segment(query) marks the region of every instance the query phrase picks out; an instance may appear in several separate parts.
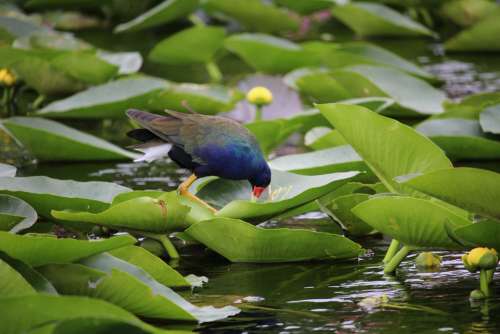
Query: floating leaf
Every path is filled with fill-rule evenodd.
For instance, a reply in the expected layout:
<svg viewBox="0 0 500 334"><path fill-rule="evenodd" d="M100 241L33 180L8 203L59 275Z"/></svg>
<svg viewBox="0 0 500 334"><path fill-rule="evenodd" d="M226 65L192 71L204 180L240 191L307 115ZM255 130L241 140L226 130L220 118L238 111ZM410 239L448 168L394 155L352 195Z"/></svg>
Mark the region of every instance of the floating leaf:
<svg viewBox="0 0 500 334"><path fill-rule="evenodd" d="M116 236L108 239L94 240L59 239L53 236L33 235L17 235L6 232L0 231L0 251L7 253L10 256L26 263L31 266L35 267L47 264L62 264L77 261L86 257L136 243L136 239L128 235Z"/></svg>
<svg viewBox="0 0 500 334"><path fill-rule="evenodd" d="M298 123L294 123L281 119L276 119L274 120L261 120L246 124L246 126L251 133L256 137L260 147L265 155L268 155L276 148L289 138L291 134L299 130L303 126ZM274 136L268 136L271 132Z"/></svg>
<svg viewBox="0 0 500 334"><path fill-rule="evenodd" d="M497 5L493 2L486 0L456 0L444 2L441 8L443 15L450 19L455 23L462 26L469 26L477 22L488 15L496 9Z"/></svg>
<svg viewBox="0 0 500 334"><path fill-rule="evenodd" d="M476 247L487 247L494 248L498 251L500 251L500 222L496 221L488 220L486 221L482 221L469 225L462 227L456 228L453 232L454 236L458 237L460 240L464 240Z"/></svg>
<svg viewBox="0 0 500 334"><path fill-rule="evenodd" d="M158 43L151 51L149 55L149 59L155 62L173 65L187 65L195 63L206 63L212 60L215 53L223 44L225 36L225 29L217 27L196 26L181 31L172 35Z"/></svg>
<svg viewBox="0 0 500 334"><path fill-rule="evenodd" d="M332 10L333 16L341 21L353 30L359 35L364 36L434 36L433 32L424 26L382 4L363 2L349 2L345 4L335 6Z"/></svg>
<svg viewBox="0 0 500 334"><path fill-rule="evenodd" d="M141 15L125 23L120 24L113 29L115 33L138 31L165 24L172 21L182 18L194 11L198 5L199 0L165 0Z"/></svg>
<svg viewBox="0 0 500 334"><path fill-rule="evenodd" d="M500 218L500 206L497 204L500 197L500 174L490 171L480 169L461 167L434 171L411 179L403 183L404 184L429 195L463 208L477 213L495 218Z"/></svg>
<svg viewBox="0 0 500 334"><path fill-rule="evenodd" d="M216 215L222 217L245 219L256 221L263 221L291 209L302 205L312 201L330 192L349 180L359 174L359 172L351 172L337 173L314 176L305 176L276 170L272 170L272 181L267 193L263 193L259 201L250 201L251 189L249 181L235 181L220 179L212 180L204 184L202 188L198 190L198 196L221 208Z"/></svg>
<svg viewBox="0 0 500 334"><path fill-rule="evenodd" d="M275 32L294 31L298 29L300 24L298 16L277 7L269 3L265 3L259 0L207 0L204 4L206 9L210 12L222 13L227 18L234 19L240 23L246 28L252 31L266 32L271 33Z"/></svg>
<svg viewBox="0 0 500 334"><path fill-rule="evenodd" d="M32 22L27 20L23 20L13 17L5 16L1 15L0 18L0 28L8 32L11 36L15 37L19 37L26 36L41 30L48 29Z"/></svg>
<svg viewBox="0 0 500 334"><path fill-rule="evenodd" d="M114 197L118 194L131 191L131 189L113 183L105 182L80 182L69 180L60 180L42 176L34 176L30 177L4 177L0 178L0 193L7 194L20 198L30 204L38 213L38 214L47 218L51 218L50 210L85 210L89 212L98 212L107 209Z"/></svg>
<svg viewBox="0 0 500 334"><path fill-rule="evenodd" d="M191 236L211 249L233 262L250 262L257 263L306 261L316 259L344 259L355 258L363 252L360 245L340 235L297 229L265 229L257 227L240 220L225 218L217 218L212 220L202 221L191 226L186 232Z"/></svg>
<svg viewBox="0 0 500 334"><path fill-rule="evenodd" d="M24 279L22 275L13 268L6 262L0 259L0 274L2 278L0 281L0 293L2 296L2 298L14 296L25 296L32 295L36 294L36 290Z"/></svg>
<svg viewBox="0 0 500 334"><path fill-rule="evenodd" d="M304 144L309 147L315 150L321 150L344 145L347 145L347 143L340 133L336 130L326 127L317 127L319 128L314 128L307 132L304 138Z"/></svg>
<svg viewBox="0 0 500 334"><path fill-rule="evenodd" d="M0 177L14 177L16 174L17 168L13 166L6 164L0 163Z"/></svg>
<svg viewBox="0 0 500 334"><path fill-rule="evenodd" d="M114 52L98 51L97 56L102 59L111 64L118 66L118 74L122 75L135 73L139 71L143 63L143 58L139 52Z"/></svg>
<svg viewBox="0 0 500 334"><path fill-rule="evenodd" d="M113 320L126 323L143 329L145 333L169 333L155 328L143 322L130 313L114 305L101 300L80 297L64 296L54 296L43 294L37 294L39 295L4 298L0 299L0 308L3 310L0 313L0 321L2 324L2 330L4 334L14 334L23 333L30 329L34 329L42 325L52 322L57 322L63 320L89 318Z"/></svg>
<svg viewBox="0 0 500 334"><path fill-rule="evenodd" d="M414 247L448 249L459 249L463 248L447 236L446 225L456 228L472 224L469 220L457 215L443 206L431 200L400 196L387 196L385 197L375 197L363 202L352 209L353 213L364 221L378 231L395 239L400 241L407 246Z"/></svg>
<svg viewBox="0 0 500 334"><path fill-rule="evenodd" d="M479 122L474 120L448 118L446 119L435 119L422 122L416 128L416 130L429 137L446 152L449 157L456 160L485 159L500 159L500 142L496 140L490 139L482 132Z"/></svg>
<svg viewBox="0 0 500 334"><path fill-rule="evenodd" d="M36 212L29 204L18 198L7 195L0 195L0 230L7 231L13 233L17 233L22 230L29 228L37 221L38 217Z"/></svg>
<svg viewBox="0 0 500 334"><path fill-rule="evenodd" d="M317 105L321 112L342 135L363 159L373 172L390 191L405 191L399 184L394 181L394 177L415 173L425 173L440 169L452 167L451 163L445 155L443 151L428 139L411 128L395 120L379 115L363 107L351 105L335 104Z"/></svg>
<svg viewBox="0 0 500 334"><path fill-rule="evenodd" d="M480 124L483 131L495 134L500 134L500 104L498 104L487 108L480 114L479 119Z"/></svg>
<svg viewBox="0 0 500 334"><path fill-rule="evenodd" d="M190 287L191 285L184 277L162 260L145 249L137 246L127 246L109 251L111 255L138 267L142 269L150 275L157 281L162 284L169 287Z"/></svg>
<svg viewBox="0 0 500 334"><path fill-rule="evenodd" d="M96 137L79 131L57 122L45 119L32 117L12 117L1 122L39 161L82 161L105 160L117 160L132 159L138 157L137 154L127 151L106 141Z"/></svg>
<svg viewBox="0 0 500 334"><path fill-rule="evenodd" d="M332 0L310 0L306 1L288 0L274 0L274 3L291 9L302 14L307 14L318 11L324 9L330 8L332 5Z"/></svg>
<svg viewBox="0 0 500 334"><path fill-rule="evenodd" d="M324 206L326 209L326 213L342 226L346 230L351 234L355 236L361 236L369 234L373 231L373 227L367 224L355 215L351 210L353 208L357 205L369 199L370 195L362 193L356 193L335 197L329 204Z"/></svg>
<svg viewBox="0 0 500 334"><path fill-rule="evenodd" d="M269 166L273 169L283 171L287 171L303 175L317 175L354 170L359 171L367 171L367 168L360 156L348 145L345 145L334 148L299 154L288 155L279 157L270 161Z"/></svg>

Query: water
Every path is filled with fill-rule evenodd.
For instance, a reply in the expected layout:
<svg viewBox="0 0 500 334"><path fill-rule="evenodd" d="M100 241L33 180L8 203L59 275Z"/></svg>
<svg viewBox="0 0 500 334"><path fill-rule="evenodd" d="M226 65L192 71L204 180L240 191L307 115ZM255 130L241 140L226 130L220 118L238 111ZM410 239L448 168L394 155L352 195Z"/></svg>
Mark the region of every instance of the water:
<svg viewBox="0 0 500 334"><path fill-rule="evenodd" d="M196 329L203 333L386 333L500 333L500 279L496 277L492 286L496 296L486 304L471 303L468 298L470 291L478 287L478 276L465 271L460 259L461 253L440 251L443 261L441 269L436 272L423 272L416 270L413 253L403 262L395 277L384 275L381 260L387 246L388 240L373 237L357 240L370 252L355 262L328 262L285 264L232 264L215 254L200 247L180 247L182 258L176 267L181 273L207 276L210 280L206 287L182 294L194 303L222 305L234 303L244 311L238 316L219 322L202 325ZM450 98L455 99L472 93L500 90L500 58L492 55L476 55L470 56L444 55L440 44L427 44L415 45L413 41L384 41L380 44L412 60L419 62L443 81L443 86ZM111 181L137 189L174 189L186 174L170 162L158 162L153 164L133 163L40 164L20 171L25 175L45 175L65 179ZM363 309L358 303L366 297L381 296L385 294L394 303L404 303L413 308L426 307L426 310L390 309ZM314 218L290 223L303 226L314 222ZM498 169L498 163L490 164L492 169ZM323 219L322 215L311 215L318 218Z"/></svg>

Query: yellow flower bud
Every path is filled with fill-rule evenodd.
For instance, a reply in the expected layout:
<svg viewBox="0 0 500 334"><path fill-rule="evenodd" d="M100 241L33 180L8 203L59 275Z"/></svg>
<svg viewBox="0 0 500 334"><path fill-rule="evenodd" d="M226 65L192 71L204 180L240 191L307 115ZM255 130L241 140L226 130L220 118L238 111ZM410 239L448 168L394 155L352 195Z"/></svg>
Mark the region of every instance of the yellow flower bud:
<svg viewBox="0 0 500 334"><path fill-rule="evenodd" d="M247 93L246 97L249 102L253 104L261 106L270 104L272 102L273 98L271 91L265 87L259 86L253 88Z"/></svg>
<svg viewBox="0 0 500 334"><path fill-rule="evenodd" d="M467 256L467 261L470 266L474 267L478 267L481 269L486 269L486 270L495 268L498 262L498 254L494 249L490 249L485 247L477 247L472 250Z"/></svg>
<svg viewBox="0 0 500 334"><path fill-rule="evenodd" d="M415 260L417 267L426 269L439 268L441 264L441 257L436 255L431 252L423 252L419 254Z"/></svg>
<svg viewBox="0 0 500 334"><path fill-rule="evenodd" d="M9 71L10 70L3 68L5 69L0 69L0 84L4 85L5 86L11 86L15 83L16 79L13 73Z"/></svg>

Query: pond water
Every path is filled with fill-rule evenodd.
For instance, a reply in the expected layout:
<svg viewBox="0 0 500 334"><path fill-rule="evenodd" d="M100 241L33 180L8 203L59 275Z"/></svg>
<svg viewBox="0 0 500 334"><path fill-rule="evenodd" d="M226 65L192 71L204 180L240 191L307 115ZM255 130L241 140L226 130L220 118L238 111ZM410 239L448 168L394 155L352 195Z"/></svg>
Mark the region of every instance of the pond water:
<svg viewBox="0 0 500 334"><path fill-rule="evenodd" d="M180 248L184 256L175 268L183 273L207 276L209 281L205 288L195 290L193 294L185 292L185 296L193 302L222 305L240 301L243 312L239 315L227 320L200 326L197 330L203 333L320 333L326 332L349 333L500 333L500 297L491 300L486 304L475 305L468 300L469 292L478 287L478 278L465 270L460 259L461 253L447 252L438 253L444 258L439 272L422 272L417 270L414 264L414 255L403 262L396 276L384 276L381 261L389 240L379 238L357 239L369 252L355 263L312 263L263 265L231 264L220 257L195 247ZM444 55L439 44L418 44L414 41L391 41L381 41L383 46L423 65L444 81L444 88L452 99L473 93L500 90L500 59L495 55L454 56ZM134 163L43 164L22 170L21 175L46 175L63 179L111 181L137 189L174 189L186 173L169 162L165 161L152 164ZM362 298L385 295L394 303L393 308L367 310L358 305ZM313 224L315 219L302 220L298 218L294 225ZM500 278L494 280L495 295L500 296ZM311 214L307 218L325 219L321 214ZM498 169L498 164L491 164L489 168ZM403 304L412 309L398 309Z"/></svg>

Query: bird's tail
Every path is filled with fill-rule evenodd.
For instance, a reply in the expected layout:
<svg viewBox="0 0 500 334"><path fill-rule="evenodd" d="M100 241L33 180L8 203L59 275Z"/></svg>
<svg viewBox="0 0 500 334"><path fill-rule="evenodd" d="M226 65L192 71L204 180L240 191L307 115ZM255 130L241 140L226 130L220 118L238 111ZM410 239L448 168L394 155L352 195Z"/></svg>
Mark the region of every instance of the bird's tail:
<svg viewBox="0 0 500 334"><path fill-rule="evenodd" d="M126 111L127 116L141 125L141 126L146 127L153 121L157 119L164 118L164 116L159 115L135 109L130 109Z"/></svg>

